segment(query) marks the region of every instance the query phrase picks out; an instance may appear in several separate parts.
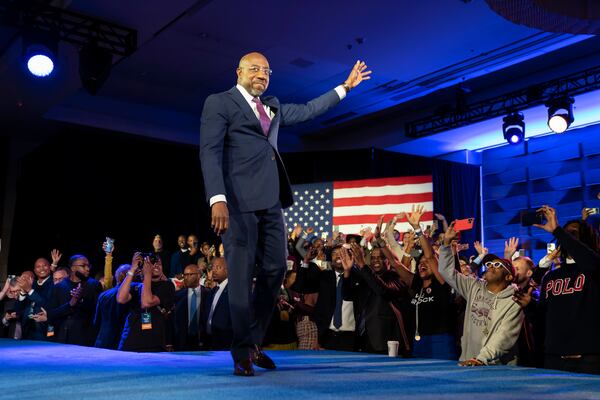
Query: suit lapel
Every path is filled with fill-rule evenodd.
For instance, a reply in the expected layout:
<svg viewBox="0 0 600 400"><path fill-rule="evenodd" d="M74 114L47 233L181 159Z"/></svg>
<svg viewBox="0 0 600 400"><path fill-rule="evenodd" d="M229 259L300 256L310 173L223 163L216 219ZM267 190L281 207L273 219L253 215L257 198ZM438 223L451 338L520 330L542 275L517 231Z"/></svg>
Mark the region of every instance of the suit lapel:
<svg viewBox="0 0 600 400"><path fill-rule="evenodd" d="M254 112L244 97L236 87L234 87L227 92L231 95L232 99L241 110L246 118L255 125L258 134L262 134L262 128L259 121Z"/></svg>

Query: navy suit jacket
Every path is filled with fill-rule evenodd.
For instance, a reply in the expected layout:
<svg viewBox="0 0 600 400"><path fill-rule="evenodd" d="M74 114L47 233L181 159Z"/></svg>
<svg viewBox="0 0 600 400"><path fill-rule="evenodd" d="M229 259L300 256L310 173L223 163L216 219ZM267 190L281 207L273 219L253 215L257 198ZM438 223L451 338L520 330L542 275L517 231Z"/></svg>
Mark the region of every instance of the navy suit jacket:
<svg viewBox="0 0 600 400"><path fill-rule="evenodd" d="M207 200L216 195L225 194L229 208L242 212L247 212L268 209L276 205L279 200L283 208L289 207L293 202L291 186L277 147L279 126L291 125L309 120L325 112L340 101L338 94L332 90L306 104L280 104L277 98L270 96L261 97L261 101L270 108L274 114L267 137L264 135L259 121L252 109L238 89L234 87L228 91L211 95L205 101L201 119L200 156Z"/></svg>
<svg viewBox="0 0 600 400"><path fill-rule="evenodd" d="M211 323L211 349L216 350L228 350L231 346L233 331L228 297L229 285L227 285L223 291L215 307ZM218 289L214 288L211 292L210 296L208 296L206 314L208 318L211 306Z"/></svg>
<svg viewBox="0 0 600 400"><path fill-rule="evenodd" d="M30 295L26 295L24 300L17 302L15 309L18 313L21 313L22 335L22 339L37 340L45 340L47 331L47 322L37 322L29 318L29 313L40 313L42 306L47 312L48 310L54 287L52 276L49 276L42 286L39 285L36 278L31 288L35 291Z"/></svg>
<svg viewBox="0 0 600 400"><path fill-rule="evenodd" d="M183 289L176 292L176 301L174 317L175 341L176 350L184 349L188 333L189 321L188 296L188 289ZM211 299L210 289L201 286L200 293L200 308L196 311L199 313L198 328L199 337L202 341L202 336L205 329L207 319L210 308L210 303L207 308L206 303L210 301Z"/></svg>

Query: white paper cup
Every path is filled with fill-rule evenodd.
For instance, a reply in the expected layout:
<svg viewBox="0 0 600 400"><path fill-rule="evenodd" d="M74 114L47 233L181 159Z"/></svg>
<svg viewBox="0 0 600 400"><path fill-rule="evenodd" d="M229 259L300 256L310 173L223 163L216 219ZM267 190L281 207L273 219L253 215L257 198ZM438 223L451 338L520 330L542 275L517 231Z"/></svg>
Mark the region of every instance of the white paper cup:
<svg viewBox="0 0 600 400"><path fill-rule="evenodd" d="M398 355L399 341L387 341L388 349L388 356L391 357L397 357Z"/></svg>

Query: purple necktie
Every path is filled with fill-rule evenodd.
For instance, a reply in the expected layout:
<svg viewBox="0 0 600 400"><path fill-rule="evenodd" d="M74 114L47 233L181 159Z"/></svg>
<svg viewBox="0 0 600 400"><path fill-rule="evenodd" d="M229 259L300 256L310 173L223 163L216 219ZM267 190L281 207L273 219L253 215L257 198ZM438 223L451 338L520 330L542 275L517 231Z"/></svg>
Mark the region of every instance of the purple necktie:
<svg viewBox="0 0 600 400"><path fill-rule="evenodd" d="M264 106L260 99L258 97L254 97L252 101L256 103L258 112L259 114L259 120L265 136L267 136L270 128L271 121L265 110Z"/></svg>

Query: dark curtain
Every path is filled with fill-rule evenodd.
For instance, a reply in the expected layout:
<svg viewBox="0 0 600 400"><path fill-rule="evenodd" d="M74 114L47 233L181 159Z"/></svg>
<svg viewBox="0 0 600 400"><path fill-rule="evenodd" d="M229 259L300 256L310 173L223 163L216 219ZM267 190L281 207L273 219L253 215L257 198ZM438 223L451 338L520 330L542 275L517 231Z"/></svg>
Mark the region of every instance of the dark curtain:
<svg viewBox="0 0 600 400"><path fill-rule="evenodd" d="M92 273L102 271L104 256L101 246L107 235L115 239L114 268L123 263L130 263L134 251L152 251L153 236L161 233L166 250L176 250L177 235L195 233L203 240L216 240L210 231L209 210L205 201L197 147L151 140L144 138L93 131L86 127L77 131L67 132L42 146L22 160L21 173L17 183L17 199L9 260L9 270L16 272L32 268L36 257L48 257L52 248L59 248L63 254L62 264L66 264L68 256L78 253L88 256L94 267Z"/></svg>
<svg viewBox="0 0 600 400"><path fill-rule="evenodd" d="M202 241L218 241L210 229L210 211L205 199L197 147L170 143L86 128L72 127L21 160L21 170L17 185L17 198L8 269L15 273L32 267L36 257L47 256L52 248L59 248L64 254L63 264L71 254L82 253L88 256L94 266L94 273L102 269L104 255L100 246L107 236L116 238L113 267L130 262L134 250L150 251L154 234L161 234L167 250L175 250L177 235L196 233ZM435 209L450 218L479 217L479 168L475 167L374 149L282 154L292 183L299 183L429 174L433 175ZM478 229L468 234L480 238ZM469 235L464 239L473 242Z"/></svg>

